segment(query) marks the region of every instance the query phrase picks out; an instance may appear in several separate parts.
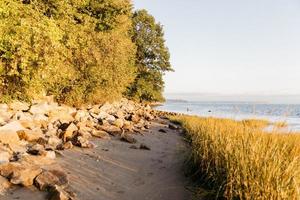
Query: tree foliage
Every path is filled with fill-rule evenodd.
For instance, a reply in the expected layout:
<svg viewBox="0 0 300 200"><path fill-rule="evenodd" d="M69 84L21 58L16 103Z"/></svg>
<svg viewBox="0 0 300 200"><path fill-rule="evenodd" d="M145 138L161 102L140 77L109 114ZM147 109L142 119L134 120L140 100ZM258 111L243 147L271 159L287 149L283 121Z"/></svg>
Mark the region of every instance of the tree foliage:
<svg viewBox="0 0 300 200"><path fill-rule="evenodd" d="M137 48L136 59L137 72L137 76L133 84L129 87L128 94L135 99L138 99L142 101L163 101L162 93L164 88L163 74L167 71L172 71L170 63L170 56L169 51L165 44L163 28L161 24L156 22L154 17L149 14L146 10L139 10L134 13L132 19L133 23L132 40L136 44Z"/></svg>
<svg viewBox="0 0 300 200"><path fill-rule="evenodd" d="M144 10L133 13L131 0L6 0L0 0L0 101L7 101L15 99L28 101L46 95L54 95L59 102L76 105L84 103L96 103L113 100L120 97L127 91L128 95L136 99L151 101L161 100L164 83L162 77L165 71L171 70L169 59L169 53L164 43L162 26L154 21L156 20Z"/></svg>
<svg viewBox="0 0 300 200"><path fill-rule="evenodd" d="M79 104L87 102L100 102L120 97L128 85L134 80L135 74L134 60L136 52L136 48L130 37L132 6L129 0L68 0L64 1L58 0L1 0L0 5L0 88L2 101L13 99L29 100L46 94L53 95L61 102L72 104Z"/></svg>

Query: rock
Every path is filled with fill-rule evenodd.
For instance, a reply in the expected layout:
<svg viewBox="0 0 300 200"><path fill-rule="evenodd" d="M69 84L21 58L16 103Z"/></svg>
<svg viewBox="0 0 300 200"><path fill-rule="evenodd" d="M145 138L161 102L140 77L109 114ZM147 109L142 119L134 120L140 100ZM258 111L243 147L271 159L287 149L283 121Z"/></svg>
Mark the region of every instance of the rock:
<svg viewBox="0 0 300 200"><path fill-rule="evenodd" d="M0 177L0 196L3 195L5 195L6 191L10 188L11 185L9 181L5 178L1 176Z"/></svg>
<svg viewBox="0 0 300 200"><path fill-rule="evenodd" d="M140 143L140 149L145 150L151 150L151 148L147 146L147 145L142 143L141 145Z"/></svg>
<svg viewBox="0 0 300 200"><path fill-rule="evenodd" d="M49 197L50 196L49 200L72 200L72 199L68 193L63 190L64 189L58 186L55 186L51 189L50 193Z"/></svg>
<svg viewBox="0 0 300 200"><path fill-rule="evenodd" d="M49 145L55 149L60 145L62 144L62 140L60 139L56 136L50 136L48 140L48 145Z"/></svg>
<svg viewBox="0 0 300 200"><path fill-rule="evenodd" d="M163 133L167 133L167 131L163 129L159 129L159 132Z"/></svg>
<svg viewBox="0 0 300 200"><path fill-rule="evenodd" d="M74 117L72 115L72 110L71 110L67 108L59 107L59 108L54 110L50 110L47 115L49 116L49 121L51 122L60 121L62 123L69 123L73 121L74 121Z"/></svg>
<svg viewBox="0 0 300 200"><path fill-rule="evenodd" d="M130 123L132 122L126 121L125 120L123 127L123 129L129 132L133 132L134 126Z"/></svg>
<svg viewBox="0 0 300 200"><path fill-rule="evenodd" d="M92 136L103 139L111 139L109 134L107 132L100 130L94 130L91 132Z"/></svg>
<svg viewBox="0 0 300 200"><path fill-rule="evenodd" d="M8 163L10 159L10 157L11 157L9 153L5 151L0 151L0 165L3 164Z"/></svg>
<svg viewBox="0 0 300 200"><path fill-rule="evenodd" d="M135 145L133 145L128 148L132 149L137 149L139 148Z"/></svg>
<svg viewBox="0 0 300 200"><path fill-rule="evenodd" d="M48 102L42 101L40 102L35 104L31 106L30 110L29 111L30 113L35 114L42 114L42 115L46 114L50 111L58 108L58 107L57 103L53 103L49 104Z"/></svg>
<svg viewBox="0 0 300 200"><path fill-rule="evenodd" d="M73 147L73 145L71 141L69 141L63 145L63 149L72 149Z"/></svg>
<svg viewBox="0 0 300 200"><path fill-rule="evenodd" d="M10 122L5 125L1 127L0 126L0 131L11 131L16 132L20 130L24 130L26 128L22 126L21 122L17 121L12 121Z"/></svg>
<svg viewBox="0 0 300 200"><path fill-rule="evenodd" d="M19 137L17 133L17 132L10 130L0 130L0 142L4 144L18 144L20 141Z"/></svg>
<svg viewBox="0 0 300 200"><path fill-rule="evenodd" d="M55 151L42 151L41 150L40 155L50 159L54 159L53 160L56 158L56 154Z"/></svg>
<svg viewBox="0 0 300 200"><path fill-rule="evenodd" d="M92 138L92 134L88 131L83 130L79 130L75 133L80 136L81 136L86 139L88 139ZM93 129L92 131L94 131Z"/></svg>
<svg viewBox="0 0 300 200"><path fill-rule="evenodd" d="M121 139L121 141L127 142L132 144L137 142L137 140L133 137L127 134L122 134Z"/></svg>
<svg viewBox="0 0 300 200"><path fill-rule="evenodd" d="M117 119L113 122L113 126L114 125L119 128L122 128L124 125L124 121L121 119Z"/></svg>
<svg viewBox="0 0 300 200"><path fill-rule="evenodd" d="M34 181L37 188L42 191L46 191L56 186L64 187L68 185L69 182L67 176L63 171L55 170L48 170L50 171L45 171L36 177L35 181Z"/></svg>
<svg viewBox="0 0 300 200"><path fill-rule="evenodd" d="M119 110L113 115L119 119L124 119L125 117L124 112L121 110Z"/></svg>
<svg viewBox="0 0 300 200"><path fill-rule="evenodd" d="M73 136L72 143L73 145L84 148L92 148L95 146L86 139L81 136L75 136L74 138Z"/></svg>
<svg viewBox="0 0 300 200"><path fill-rule="evenodd" d="M43 121L48 121L49 118L45 115L43 114L34 114L33 116L33 120L36 121L40 122Z"/></svg>
<svg viewBox="0 0 300 200"><path fill-rule="evenodd" d="M80 121L85 121L89 115L89 113L85 111L82 110L78 110L76 113L75 117L74 117L76 121L82 122Z"/></svg>
<svg viewBox="0 0 300 200"><path fill-rule="evenodd" d="M173 124L170 124L168 125L169 129L176 130L179 128L177 126Z"/></svg>
<svg viewBox="0 0 300 200"><path fill-rule="evenodd" d="M122 130L118 127L111 125L104 125L96 127L100 130L102 130L110 134L110 135L117 136L115 135L120 135L122 132Z"/></svg>
<svg viewBox="0 0 300 200"><path fill-rule="evenodd" d="M8 105L9 109L13 110L14 111L27 111L29 110L29 106L31 106L27 103L16 101L13 102L9 104Z"/></svg>
<svg viewBox="0 0 300 200"><path fill-rule="evenodd" d="M43 138L44 136L44 135L41 129L36 129L32 130L23 130L17 131L17 133L20 139L23 140L31 142L35 142L36 141L40 138Z"/></svg>
<svg viewBox="0 0 300 200"><path fill-rule="evenodd" d="M134 114L130 116L129 120L135 123L138 123L140 121L140 117L138 115Z"/></svg>
<svg viewBox="0 0 300 200"><path fill-rule="evenodd" d="M27 151L29 154L34 155L41 155L44 150L44 146L43 146L39 144L35 144L35 145L29 147Z"/></svg>
<svg viewBox="0 0 300 200"><path fill-rule="evenodd" d="M72 138L74 134L74 132L78 130L77 126L73 123L71 123L63 134L63 141L65 141L65 143L68 139L72 139Z"/></svg>
<svg viewBox="0 0 300 200"><path fill-rule="evenodd" d="M33 185L33 181L42 171L43 170L39 167L27 164L27 165L22 164L18 163L8 163L0 166L0 171L1 175L5 177L10 178L10 182L16 185L30 186Z"/></svg>

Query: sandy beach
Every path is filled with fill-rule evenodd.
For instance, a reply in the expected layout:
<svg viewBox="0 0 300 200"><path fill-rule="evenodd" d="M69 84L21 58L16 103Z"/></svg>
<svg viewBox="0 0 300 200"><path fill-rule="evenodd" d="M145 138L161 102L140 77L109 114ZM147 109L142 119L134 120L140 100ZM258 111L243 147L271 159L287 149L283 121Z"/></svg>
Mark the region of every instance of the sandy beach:
<svg viewBox="0 0 300 200"><path fill-rule="evenodd" d="M167 200L171 199L182 200L190 199L191 193L188 189L189 179L185 177L182 169L184 161L187 146L179 130L173 130L169 129L166 121L156 121L151 123L150 127L151 128L133 136L137 141L136 145L120 141L117 137L110 140L93 139L97 147L93 149L88 149L76 148L64 151L57 158L56 168L61 167L68 175L70 184L68 189L76 194L76 199L87 200L116 200L120 199L127 200ZM6 196L0 198L2 200L7 200L14 199L25 200L29 199L42 200L47 199L47 194L40 192L35 189L14 188L8 192ZM140 144L144 144L152 150L145 150L139 149ZM160 131L165 129L166 133Z"/></svg>

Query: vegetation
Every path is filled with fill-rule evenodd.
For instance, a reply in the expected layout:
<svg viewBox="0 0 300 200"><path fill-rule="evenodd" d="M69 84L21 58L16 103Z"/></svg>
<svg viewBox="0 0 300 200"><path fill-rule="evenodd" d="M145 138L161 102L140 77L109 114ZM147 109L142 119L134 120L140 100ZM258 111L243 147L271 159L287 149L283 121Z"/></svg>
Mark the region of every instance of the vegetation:
<svg viewBox="0 0 300 200"><path fill-rule="evenodd" d="M136 45L132 39L133 10L131 0L69 0L65 1L57 0L1 0L0 5L0 91L1 101L8 101L12 99L29 100L45 95L54 95L59 102L77 105L84 103L97 103L116 99L120 97L134 81L138 83L135 88L143 93L147 93L148 87L152 87L153 82L151 78L139 80L141 76L137 75L136 56L142 54L136 52L137 46L141 46L140 42ZM155 63L155 68L160 67L161 63ZM160 70L156 70L149 73L153 75ZM157 43L147 44L149 48ZM157 90L154 96L160 96ZM163 31L157 27L157 31Z"/></svg>
<svg viewBox="0 0 300 200"><path fill-rule="evenodd" d="M164 72L168 71L172 71L170 63L170 57L168 48L165 45L164 34L162 25L156 22L153 16L152 16L145 10L140 10L135 12L132 18L133 20L133 26L132 41L137 45L136 61L135 63L137 67L137 76L133 84L129 88L128 94L135 99L146 101L164 101L162 94L164 87L164 83L163 78Z"/></svg>
<svg viewBox="0 0 300 200"><path fill-rule="evenodd" d="M283 134L275 129L270 132L263 131L268 124L267 122L258 120L236 121L227 119L204 118L185 116L171 118L175 121L181 123L186 130L192 146L192 153L189 162L201 181L215 190L216 196L228 199L259 199L263 200L278 199L300 199L300 136L296 134Z"/></svg>

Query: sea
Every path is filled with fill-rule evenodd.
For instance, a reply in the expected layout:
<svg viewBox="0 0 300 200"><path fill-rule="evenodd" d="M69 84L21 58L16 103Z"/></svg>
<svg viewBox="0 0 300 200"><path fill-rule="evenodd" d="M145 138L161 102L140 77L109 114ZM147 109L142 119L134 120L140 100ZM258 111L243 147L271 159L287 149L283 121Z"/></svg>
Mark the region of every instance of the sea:
<svg viewBox="0 0 300 200"><path fill-rule="evenodd" d="M228 118L237 120L248 119L267 119L272 122L284 122L288 125L287 130L293 132L300 132L300 104L269 104L265 103L245 102L212 102L194 101L172 100L168 100L162 105L157 107L158 110L182 113L191 115L195 115L205 117L211 117Z"/></svg>

